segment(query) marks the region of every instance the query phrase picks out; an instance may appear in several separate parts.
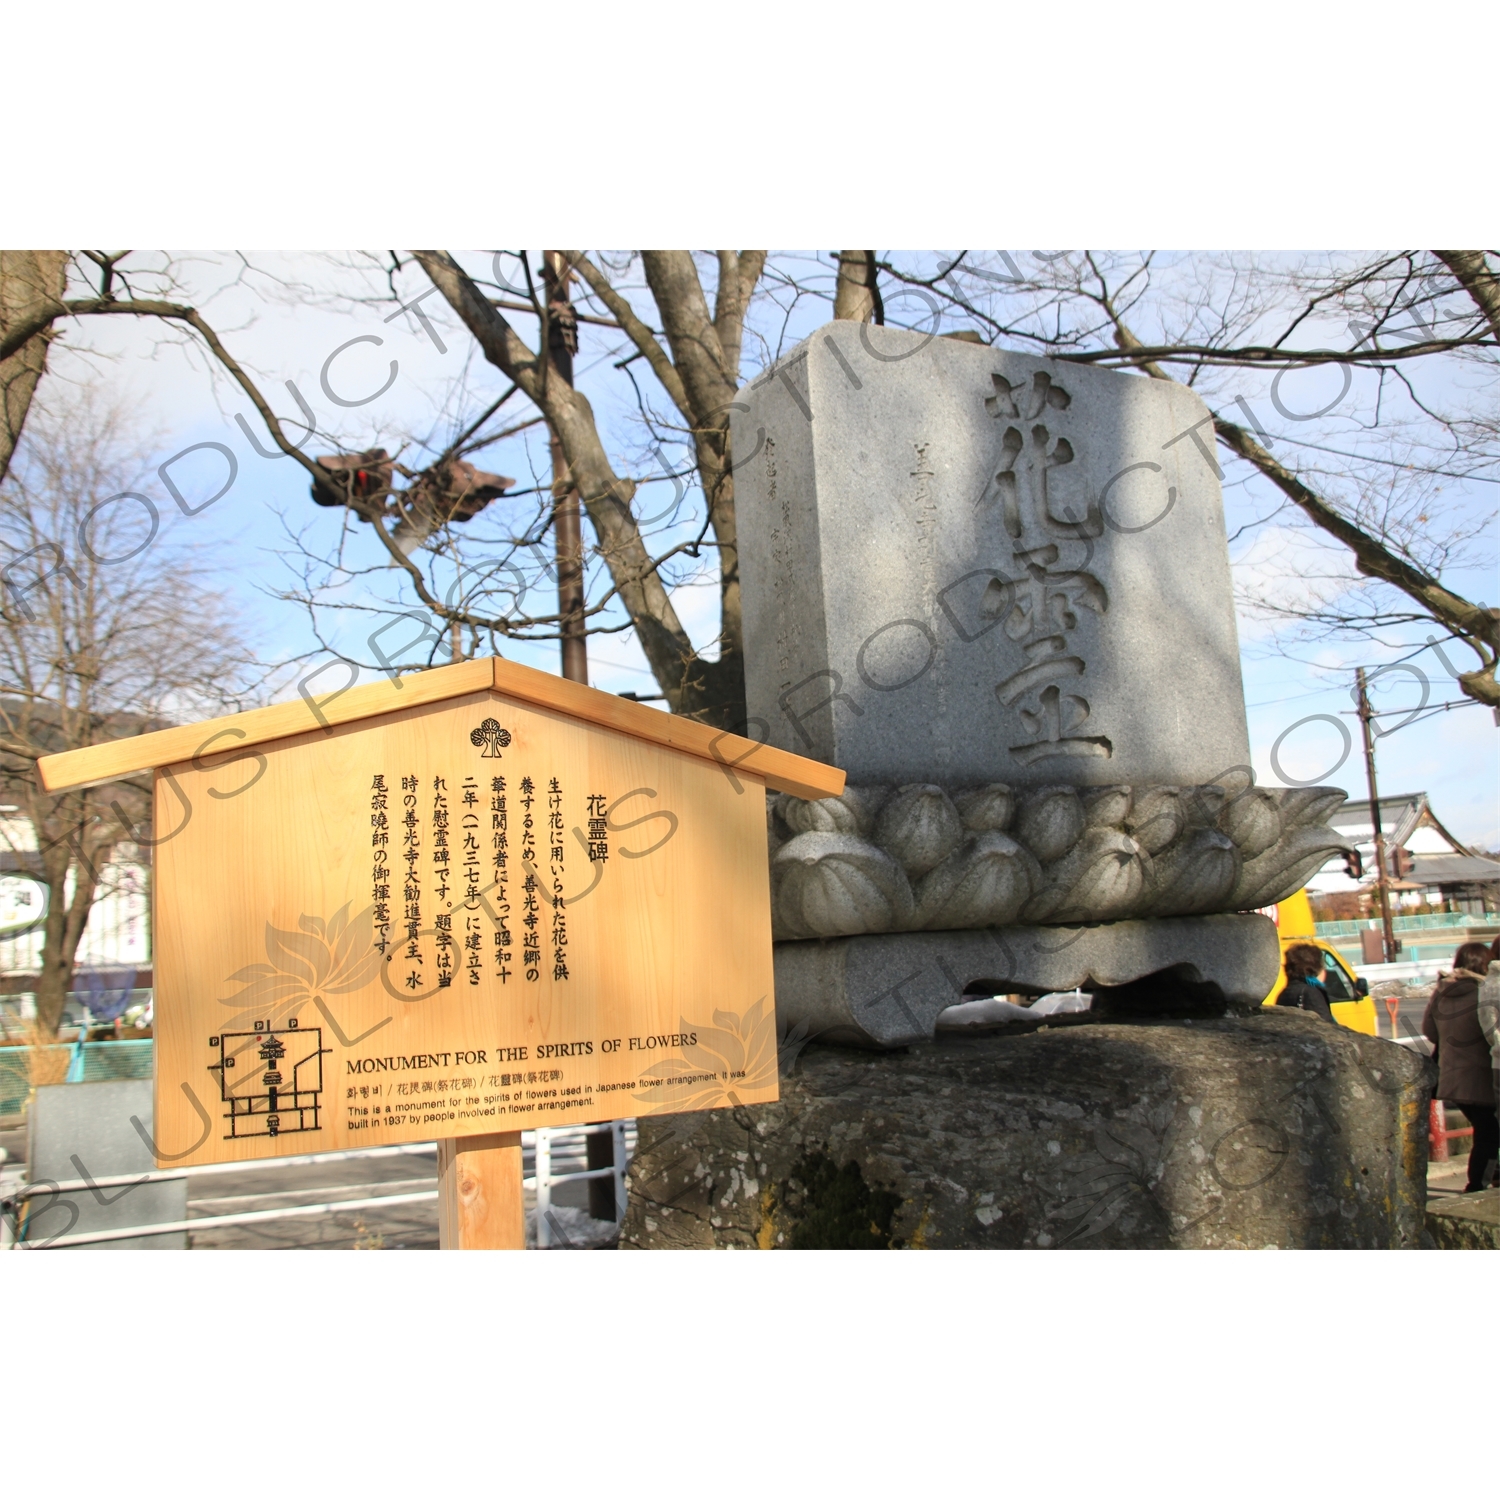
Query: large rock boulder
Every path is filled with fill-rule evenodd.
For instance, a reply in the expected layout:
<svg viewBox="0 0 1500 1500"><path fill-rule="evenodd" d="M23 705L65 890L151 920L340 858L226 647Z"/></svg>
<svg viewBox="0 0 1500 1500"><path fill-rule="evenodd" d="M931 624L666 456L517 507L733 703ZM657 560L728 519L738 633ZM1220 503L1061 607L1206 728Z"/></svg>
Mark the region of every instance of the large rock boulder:
<svg viewBox="0 0 1500 1500"><path fill-rule="evenodd" d="M785 1059L781 1101L776 1104L642 1121L621 1248L1418 1248L1424 1227L1430 1063L1400 1047L1293 1012L1269 1010L1246 1016L1131 1019L1128 1015L1078 1016L939 1037L892 1055L814 1044Z"/></svg>
<svg viewBox="0 0 1500 1500"><path fill-rule="evenodd" d="M1426 1222L1435 1249L1500 1249L1500 1191L1490 1190L1448 1199L1429 1205Z"/></svg>

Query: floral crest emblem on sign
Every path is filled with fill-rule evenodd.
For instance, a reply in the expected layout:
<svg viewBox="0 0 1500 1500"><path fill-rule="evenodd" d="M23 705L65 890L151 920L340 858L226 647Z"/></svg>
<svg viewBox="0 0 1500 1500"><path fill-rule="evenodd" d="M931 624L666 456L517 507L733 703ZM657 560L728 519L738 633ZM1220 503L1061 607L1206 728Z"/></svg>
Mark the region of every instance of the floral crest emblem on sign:
<svg viewBox="0 0 1500 1500"><path fill-rule="evenodd" d="M486 718L470 735L471 743L477 747L482 747L482 756L490 758L500 758L502 748L510 745L512 737L509 731L505 729L493 718Z"/></svg>

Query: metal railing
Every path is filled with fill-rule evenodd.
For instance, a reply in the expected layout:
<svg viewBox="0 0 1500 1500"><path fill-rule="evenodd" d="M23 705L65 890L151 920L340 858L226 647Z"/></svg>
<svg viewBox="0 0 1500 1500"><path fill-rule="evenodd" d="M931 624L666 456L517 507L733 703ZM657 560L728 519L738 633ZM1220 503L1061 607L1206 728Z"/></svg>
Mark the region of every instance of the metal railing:
<svg viewBox="0 0 1500 1500"><path fill-rule="evenodd" d="M51 1249L266 1221L280 1218L309 1216L438 1198L436 1189L410 1194L289 1206L281 1208L98 1230L72 1235L54 1235L35 1242L27 1240L28 1216L24 1211L30 1199L46 1195L54 1200L63 1193L111 1189L240 1172L325 1164L350 1160L436 1153L434 1145L427 1143L351 1151L339 1151L296 1156L57 1181L48 1180L21 1184L8 1192L0 1212L0 1249Z"/></svg>
<svg viewBox="0 0 1500 1500"><path fill-rule="evenodd" d="M552 1248L555 1236L566 1240L552 1208L552 1189L559 1184L613 1178L614 1186L615 1223L623 1223L626 1210L626 1173L634 1142L634 1120L612 1122L579 1128L543 1128L523 1134L523 1153L526 1134L533 1134L533 1173L523 1184L535 1190L536 1248ZM612 1166L591 1169L587 1167L587 1137L610 1132L613 1138Z"/></svg>
<svg viewBox="0 0 1500 1500"><path fill-rule="evenodd" d="M93 1042L81 1040L51 1044L42 1050L67 1061L65 1081L70 1083L149 1078L153 1075L154 1040L133 1038ZM0 1118L20 1114L27 1105L32 1089L29 1048L13 1044L0 1047Z"/></svg>
<svg viewBox="0 0 1500 1500"><path fill-rule="evenodd" d="M54 1201L63 1193L114 1189L225 1174L403 1155L434 1154L435 1146L425 1143L257 1160L71 1180L17 1184L7 1195L0 1213L0 1250L57 1248L261 1223L281 1219L320 1216L433 1201L439 1197L436 1188L357 1199L303 1204L49 1237L32 1243L26 1237L28 1200L45 1195ZM615 1223L623 1223L626 1207L626 1175L635 1144L635 1122L631 1119L591 1126L546 1128L522 1133L523 1186L535 1192L535 1243L539 1250L572 1243L554 1211L552 1191L561 1184L613 1178ZM588 1137L603 1133L612 1135L612 1166L588 1168Z"/></svg>
<svg viewBox="0 0 1500 1500"><path fill-rule="evenodd" d="M1451 1155L1448 1141L1461 1138L1473 1138L1473 1126L1454 1129L1448 1128L1446 1107L1442 1101L1435 1099L1431 1101L1429 1119L1430 1161L1448 1161Z"/></svg>
<svg viewBox="0 0 1500 1500"><path fill-rule="evenodd" d="M1393 927L1395 931L1410 932L1468 927L1482 928L1496 925L1497 917L1493 914L1477 914L1462 912L1437 912L1393 917ZM1380 918L1344 920L1315 923L1316 936L1326 938L1356 936L1362 931L1380 929Z"/></svg>

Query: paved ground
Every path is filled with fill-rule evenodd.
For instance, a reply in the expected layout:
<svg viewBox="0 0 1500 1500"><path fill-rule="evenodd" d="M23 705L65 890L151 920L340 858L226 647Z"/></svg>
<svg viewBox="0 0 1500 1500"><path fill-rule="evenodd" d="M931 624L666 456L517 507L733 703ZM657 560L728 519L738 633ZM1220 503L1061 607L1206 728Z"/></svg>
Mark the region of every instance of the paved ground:
<svg viewBox="0 0 1500 1500"><path fill-rule="evenodd" d="M390 1155L364 1154L335 1162L264 1167L246 1171L204 1173L189 1180L188 1218L218 1216L298 1205L436 1193L436 1148L428 1145ZM289 1218L196 1231L190 1235L192 1249L289 1248L312 1249L418 1250L438 1248L438 1216L435 1196L421 1201L370 1206L312 1217ZM608 1231L586 1215L587 1184L554 1186L553 1241L561 1248L595 1243ZM535 1194L526 1193L528 1219L534 1214Z"/></svg>
<svg viewBox="0 0 1500 1500"><path fill-rule="evenodd" d="M318 1164L303 1164L288 1158L288 1165L192 1176L189 1181L188 1214L189 1219L285 1208L291 1206L436 1192L436 1148L429 1146L407 1153L366 1155ZM436 1198L309 1217L285 1218L191 1232L191 1249L382 1249L435 1249L439 1246Z"/></svg>
<svg viewBox="0 0 1500 1500"><path fill-rule="evenodd" d="M1428 1177L1428 1197L1430 1202L1443 1198L1463 1195L1467 1177L1467 1155L1444 1162L1433 1162L1429 1164Z"/></svg>

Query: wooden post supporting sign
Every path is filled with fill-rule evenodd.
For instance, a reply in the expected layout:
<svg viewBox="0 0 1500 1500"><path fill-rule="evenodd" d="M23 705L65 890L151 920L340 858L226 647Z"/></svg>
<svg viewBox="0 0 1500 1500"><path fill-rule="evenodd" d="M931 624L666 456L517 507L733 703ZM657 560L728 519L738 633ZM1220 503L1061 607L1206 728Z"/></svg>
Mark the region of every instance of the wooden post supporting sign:
<svg viewBox="0 0 1500 1500"><path fill-rule="evenodd" d="M440 1247L446 1249L525 1249L525 1223L521 1133L517 1131L439 1140L438 1147Z"/></svg>

